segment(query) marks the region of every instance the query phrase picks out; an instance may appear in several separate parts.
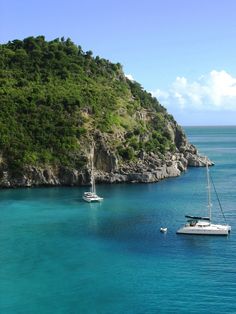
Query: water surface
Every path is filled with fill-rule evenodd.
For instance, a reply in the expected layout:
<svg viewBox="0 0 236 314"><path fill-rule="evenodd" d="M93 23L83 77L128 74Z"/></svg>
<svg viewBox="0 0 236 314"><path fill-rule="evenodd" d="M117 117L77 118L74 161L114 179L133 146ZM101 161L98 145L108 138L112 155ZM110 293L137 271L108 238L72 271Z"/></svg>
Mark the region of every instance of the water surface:
<svg viewBox="0 0 236 314"><path fill-rule="evenodd" d="M88 204L80 200L85 188L47 188L7 190L0 190L0 312L5 314L14 313L30 314L39 313L114 313L236 313L236 234L235 190L236 182L236 127L188 127L186 131L191 142L197 145L201 153L208 155L216 164L211 171L228 220L232 227L232 234L228 237L180 236L175 233L178 227L183 224L185 214L207 214L206 204L207 200L206 192L205 169L193 167L180 177L170 179L154 184L137 184L101 185L97 186L98 193L104 197L102 204ZM223 222L223 218L218 207L214 207L213 216L216 222ZM159 232L160 226L168 226L167 235Z"/></svg>

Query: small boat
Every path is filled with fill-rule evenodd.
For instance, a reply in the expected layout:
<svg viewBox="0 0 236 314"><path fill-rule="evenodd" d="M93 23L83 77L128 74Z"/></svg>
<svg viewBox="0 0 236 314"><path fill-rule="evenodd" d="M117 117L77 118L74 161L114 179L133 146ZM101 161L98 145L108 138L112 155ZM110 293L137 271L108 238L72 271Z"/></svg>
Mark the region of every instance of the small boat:
<svg viewBox="0 0 236 314"><path fill-rule="evenodd" d="M209 173L208 162L206 161L207 182L208 200L209 217L195 216L186 215L185 217L187 218L187 223L176 232L177 234L181 234L204 235L221 235L226 236L230 233L231 229L231 226L227 224L213 224L211 221L212 216L211 213L212 210L211 195L210 174ZM220 201L213 181L211 177L212 184L214 188L218 202L224 218L226 223L226 221Z"/></svg>
<svg viewBox="0 0 236 314"><path fill-rule="evenodd" d="M103 198L98 196L96 193L95 179L94 174L94 166L93 162L94 152L94 146L93 144L93 148L91 156L91 191L85 192L84 192L83 196L83 200L87 202L99 202L103 200Z"/></svg>
<svg viewBox="0 0 236 314"><path fill-rule="evenodd" d="M83 199L88 202L99 202L103 200L103 198L98 196L96 193L92 192L84 192Z"/></svg>
<svg viewBox="0 0 236 314"><path fill-rule="evenodd" d="M162 226L160 229L160 232L165 233L167 232L167 227L163 228Z"/></svg>

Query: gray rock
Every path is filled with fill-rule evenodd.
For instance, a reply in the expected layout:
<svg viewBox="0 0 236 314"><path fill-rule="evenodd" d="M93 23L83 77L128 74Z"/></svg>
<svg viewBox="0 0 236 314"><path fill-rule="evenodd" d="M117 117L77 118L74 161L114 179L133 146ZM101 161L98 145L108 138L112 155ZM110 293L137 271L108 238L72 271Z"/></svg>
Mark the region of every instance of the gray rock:
<svg viewBox="0 0 236 314"><path fill-rule="evenodd" d="M114 152L107 144L109 135L105 135L98 132L95 135L95 148L94 161L96 182L112 183L127 182L157 182L165 178L178 176L189 167L201 167L214 164L207 158L198 154L196 147L188 142L186 137L183 132L182 128L173 122L167 125L167 129L173 142L177 148L175 152L168 152L165 156L140 151L135 161L125 163L118 159ZM0 187L18 187L23 186L27 187L45 185L50 186L69 185L67 186L85 185L89 185L91 181L91 166L89 163L89 147L87 147L87 152L82 152L87 160L87 164L81 169L70 169L66 167L51 167L53 166L38 167L28 166L20 173L15 174L7 168L2 158L0 158Z"/></svg>

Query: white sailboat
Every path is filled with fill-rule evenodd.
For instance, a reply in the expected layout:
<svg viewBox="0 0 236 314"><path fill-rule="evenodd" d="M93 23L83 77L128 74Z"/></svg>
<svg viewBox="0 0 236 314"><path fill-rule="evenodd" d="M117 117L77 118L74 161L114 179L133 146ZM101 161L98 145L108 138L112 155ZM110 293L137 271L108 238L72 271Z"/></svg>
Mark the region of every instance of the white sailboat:
<svg viewBox="0 0 236 314"><path fill-rule="evenodd" d="M209 217L203 217L186 215L185 217L187 218L187 223L177 231L177 234L182 234L203 235L222 235L227 236L230 232L232 227L227 224L212 224L211 219L212 221L212 210L211 195L211 191L210 178L208 164L206 160L207 183L208 199L208 201ZM222 209L217 193L216 194L217 198L221 209L222 211ZM213 181L212 182L215 191L216 193L216 190Z"/></svg>
<svg viewBox="0 0 236 314"><path fill-rule="evenodd" d="M95 179L94 174L94 161L93 163L94 155L94 145L92 149L91 160L91 190L87 192L84 192L83 196L83 200L87 202L99 202L103 200L103 198L98 196L96 193Z"/></svg>

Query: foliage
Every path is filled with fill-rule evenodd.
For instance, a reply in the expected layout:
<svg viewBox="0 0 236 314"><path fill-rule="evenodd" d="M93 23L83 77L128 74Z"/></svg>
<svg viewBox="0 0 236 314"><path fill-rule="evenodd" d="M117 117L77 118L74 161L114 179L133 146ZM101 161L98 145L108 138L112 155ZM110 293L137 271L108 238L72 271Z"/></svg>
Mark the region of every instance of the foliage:
<svg viewBox="0 0 236 314"><path fill-rule="evenodd" d="M128 80L123 73L121 65L112 63L98 56L94 57L91 51L84 52L80 46L76 46L70 39L58 38L51 41L46 41L43 35L36 37L29 37L23 40L14 40L0 46L0 150L3 157L13 169L19 169L25 165L62 165L70 167L81 167L85 162L83 155L84 146L93 138L95 131L111 134L110 144L124 160L134 159L140 149L162 153L174 146L165 130L166 122L173 120L155 98L148 93L136 82ZM130 138L124 143L113 144L113 138L118 132L124 135L130 131ZM137 112L148 111L152 118L147 121L137 117ZM149 134L147 139L143 141L144 134ZM118 149L119 144L123 147Z"/></svg>

